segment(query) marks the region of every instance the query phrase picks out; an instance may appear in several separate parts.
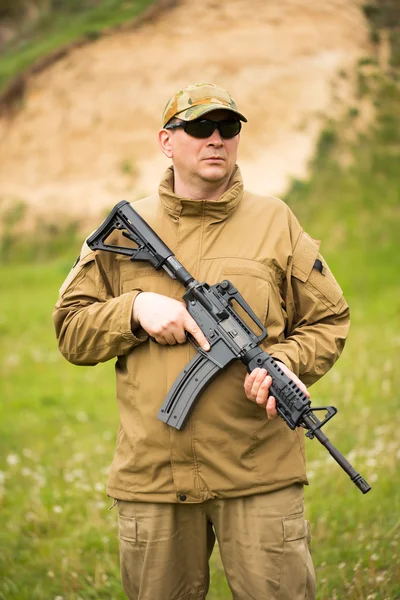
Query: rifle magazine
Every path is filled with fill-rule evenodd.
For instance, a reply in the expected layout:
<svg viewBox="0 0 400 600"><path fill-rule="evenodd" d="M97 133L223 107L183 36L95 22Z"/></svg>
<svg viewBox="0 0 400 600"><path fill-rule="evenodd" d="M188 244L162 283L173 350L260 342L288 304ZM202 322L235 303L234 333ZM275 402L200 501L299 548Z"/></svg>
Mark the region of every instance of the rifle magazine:
<svg viewBox="0 0 400 600"><path fill-rule="evenodd" d="M199 352L189 363L183 370L175 381L166 398L158 414L159 419L169 425L179 430L182 429L191 409L204 389L217 374L221 370L220 367L207 357L205 353Z"/></svg>

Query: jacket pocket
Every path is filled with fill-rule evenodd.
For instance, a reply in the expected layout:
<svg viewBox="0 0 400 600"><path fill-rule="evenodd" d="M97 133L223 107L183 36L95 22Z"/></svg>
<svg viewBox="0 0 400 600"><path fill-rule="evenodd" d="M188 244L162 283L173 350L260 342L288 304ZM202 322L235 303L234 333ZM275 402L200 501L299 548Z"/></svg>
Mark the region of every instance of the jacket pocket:
<svg viewBox="0 0 400 600"><path fill-rule="evenodd" d="M345 302L343 297L343 293L327 264L319 253L317 244L309 235L304 232L293 253L292 276L304 283L316 297L326 305L332 312L337 313L341 311Z"/></svg>
<svg viewBox="0 0 400 600"><path fill-rule="evenodd" d="M166 294L165 290L166 280L164 271L157 271L151 266L144 264L135 264L129 261L128 262L124 261L121 265L120 270L120 285L121 293L125 293L134 290L140 290L146 292L153 292L161 294Z"/></svg>
<svg viewBox="0 0 400 600"><path fill-rule="evenodd" d="M221 274L221 279L227 279L232 282L247 303L263 324L265 324L268 312L270 296L270 272L260 264L248 259L232 259L222 267ZM250 328L254 331L256 326L253 322L235 302L233 306Z"/></svg>

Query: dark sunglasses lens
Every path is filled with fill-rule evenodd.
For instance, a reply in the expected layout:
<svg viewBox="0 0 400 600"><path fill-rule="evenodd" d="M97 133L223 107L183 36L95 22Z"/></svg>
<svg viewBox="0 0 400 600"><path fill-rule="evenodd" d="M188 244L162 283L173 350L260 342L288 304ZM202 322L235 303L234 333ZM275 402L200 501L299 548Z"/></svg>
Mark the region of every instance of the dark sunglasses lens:
<svg viewBox="0 0 400 600"><path fill-rule="evenodd" d="M190 135L197 138L207 138L211 136L214 130L214 123L210 121L204 120L199 121L191 121L187 122L185 128L185 132Z"/></svg>
<svg viewBox="0 0 400 600"><path fill-rule="evenodd" d="M241 129L241 122L233 120L231 121L221 121L218 126L219 132L220 130L221 137L226 139L230 139L238 135Z"/></svg>
<svg viewBox="0 0 400 600"><path fill-rule="evenodd" d="M235 137L241 131L241 122L235 120L215 122L207 120L202 120L196 121L190 121L186 123L185 128L186 133L194 137L204 139L210 137L217 126L222 138L229 139Z"/></svg>

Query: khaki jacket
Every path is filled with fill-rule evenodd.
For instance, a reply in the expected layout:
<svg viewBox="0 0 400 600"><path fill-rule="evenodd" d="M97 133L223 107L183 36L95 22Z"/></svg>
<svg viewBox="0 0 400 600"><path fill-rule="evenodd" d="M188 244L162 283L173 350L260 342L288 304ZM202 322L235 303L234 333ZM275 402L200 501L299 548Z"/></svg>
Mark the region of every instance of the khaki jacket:
<svg viewBox="0 0 400 600"><path fill-rule="evenodd" d="M185 289L163 271L156 271L147 263L132 263L126 257L106 252L92 252L85 244L79 259L62 287L53 316L61 352L71 363L88 366L116 358L117 396L120 420L115 453L109 476L108 494L117 499L156 502L199 502L217 497L224 498L251 495L281 488L296 482L307 483L303 429L292 431L281 418L268 422L265 410L246 398L243 387L246 371L240 362L231 365L206 387L182 431L177 431L157 419L159 408L177 376L196 353L191 344L163 346L152 341L142 329L132 333L130 323L133 303L139 291L151 291L180 300ZM213 284L224 279L232 281L265 325L269 334L263 345L268 352L284 363L309 386L330 369L341 353L349 327L349 310L339 287L318 250L318 246L303 230L286 204L276 198L255 196L244 191L240 171L236 168L230 189L217 201L197 201L179 198L173 192L173 170L169 168L159 187L159 193L134 203L134 207L172 250L178 259L197 280ZM127 240L117 231L112 242L127 245Z"/></svg>

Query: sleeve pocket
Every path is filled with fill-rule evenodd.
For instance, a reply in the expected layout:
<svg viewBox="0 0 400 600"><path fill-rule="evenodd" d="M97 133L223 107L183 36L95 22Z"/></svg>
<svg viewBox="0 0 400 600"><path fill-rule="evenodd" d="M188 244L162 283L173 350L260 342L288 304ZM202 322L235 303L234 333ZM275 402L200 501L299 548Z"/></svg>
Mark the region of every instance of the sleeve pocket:
<svg viewBox="0 0 400 600"><path fill-rule="evenodd" d="M81 258L79 258L75 265L72 268L64 282L61 287L59 293L61 297L73 282L79 273L80 273L84 266L95 261L95 252L91 252Z"/></svg>
<svg viewBox="0 0 400 600"><path fill-rule="evenodd" d="M306 284L316 297L335 313L337 313L342 310L344 301L343 297L343 293L327 264L319 253L318 245L308 234L304 233L303 234L295 249L293 256L292 276ZM316 264L317 258L320 262L319 268L316 268Z"/></svg>

